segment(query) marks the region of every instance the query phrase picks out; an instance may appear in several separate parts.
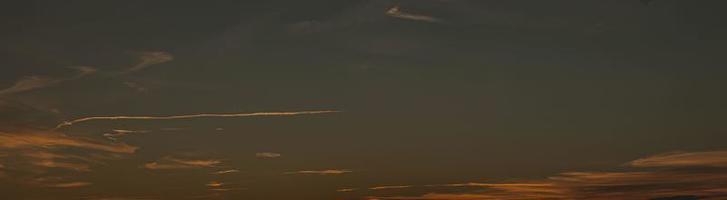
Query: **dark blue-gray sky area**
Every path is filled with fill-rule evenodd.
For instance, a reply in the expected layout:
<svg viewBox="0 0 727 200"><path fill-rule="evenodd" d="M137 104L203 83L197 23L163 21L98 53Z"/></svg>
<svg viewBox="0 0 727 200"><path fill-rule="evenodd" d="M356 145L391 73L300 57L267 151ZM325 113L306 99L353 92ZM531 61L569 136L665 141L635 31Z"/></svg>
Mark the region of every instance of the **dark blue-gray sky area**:
<svg viewBox="0 0 727 200"><path fill-rule="evenodd" d="M395 200L576 199L649 199L653 198L718 199L727 197L727 109L726 0L509 0L324 0L218 1L69 1L10 1L0 4L0 189L3 199L368 199ZM309 114L305 111L336 111ZM57 128L64 121L73 122Z"/></svg>

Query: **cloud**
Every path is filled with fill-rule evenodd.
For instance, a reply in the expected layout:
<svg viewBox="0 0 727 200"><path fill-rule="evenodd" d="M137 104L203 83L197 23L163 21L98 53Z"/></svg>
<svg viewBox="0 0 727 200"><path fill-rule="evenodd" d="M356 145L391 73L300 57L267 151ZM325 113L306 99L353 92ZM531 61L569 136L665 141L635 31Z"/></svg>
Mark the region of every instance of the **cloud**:
<svg viewBox="0 0 727 200"><path fill-rule="evenodd" d="M70 182L66 183L60 183L47 185L47 187L62 188L72 188L83 187L91 185L93 183L87 182Z"/></svg>
<svg viewBox="0 0 727 200"><path fill-rule="evenodd" d="M353 171L348 170L330 169L328 170L307 170L291 172L287 172L284 174L306 174L325 175L338 175L347 173L351 173Z"/></svg>
<svg viewBox="0 0 727 200"><path fill-rule="evenodd" d="M4 96L28 91L44 88L56 85L66 81L77 79L96 72L96 69L89 67L81 66L76 67L68 67L72 69L77 70L77 74L73 76L69 77L64 77L58 78L43 76L37 76L39 75L25 77L18 80L11 86L5 89L0 90L0 96Z"/></svg>
<svg viewBox="0 0 727 200"><path fill-rule="evenodd" d="M274 158L281 157L282 155L278 153L266 152L262 152L260 153L256 153L255 156L259 158Z"/></svg>
<svg viewBox="0 0 727 200"><path fill-rule="evenodd" d="M630 162L630 166L641 167L662 167L658 170L640 171L608 172L566 172L544 179L506 182L502 183L466 183L430 185L434 187L464 187L473 189L467 192L457 193L439 193L435 192L414 196L369 197L369 199L412 200L483 200L494 199L511 200L534 199L591 199L596 200L619 199L631 200L689 196L701 199L720 198L727 197L727 166L724 165L723 152L717 151L710 152L674 153L653 156L640 159Z"/></svg>
<svg viewBox="0 0 727 200"><path fill-rule="evenodd" d="M408 13L400 10L402 9L398 6L394 6L386 11L386 15L389 16L404 19L418 21L428 22L432 23L441 22L441 20L430 16L420 15Z"/></svg>
<svg viewBox="0 0 727 200"><path fill-rule="evenodd" d="M184 119L197 118L220 117L241 117L264 116L286 116L303 115L316 114L337 113L341 111L327 110L321 111L306 111L284 112L267 112L245 113L240 113L218 114L212 113L194 114L184 115L162 116L113 116L91 117L87 117L64 122L57 125L56 129L82 122L98 120L165 120Z"/></svg>
<svg viewBox="0 0 727 200"><path fill-rule="evenodd" d="M233 169L231 170L225 170L213 172L212 174L218 175L225 174L234 173L238 173L239 171L240 170Z"/></svg>
<svg viewBox="0 0 727 200"><path fill-rule="evenodd" d="M411 185L401 185L397 186L376 186L368 188L368 189L373 190L378 190L395 189L400 189L414 187Z"/></svg>
<svg viewBox="0 0 727 200"><path fill-rule="evenodd" d="M727 167L727 151L711 151L707 152L691 152L693 153L679 152L671 153L653 156L636 160L629 163L630 166L639 167Z"/></svg>
<svg viewBox="0 0 727 200"><path fill-rule="evenodd" d="M226 184L217 181L213 181L211 182L210 182L206 184L205 185L209 187L220 187Z"/></svg>
<svg viewBox="0 0 727 200"><path fill-rule="evenodd" d="M335 190L338 192L352 192L357 190L357 188L343 188L345 189L341 189Z"/></svg>
<svg viewBox="0 0 727 200"><path fill-rule="evenodd" d="M126 70L124 73L125 74L136 72L144 69L149 67L153 65L159 64L171 61L175 58L173 55L167 52L159 51L151 51L147 52L142 52L139 58L140 62L132 67Z"/></svg>
<svg viewBox="0 0 727 200"><path fill-rule="evenodd" d="M136 152L137 147L132 146L121 143L115 144L109 144L89 139L78 137L71 137L55 132L48 132L36 131L34 132L10 133L0 132L0 148L5 149L12 149L35 148L46 149L71 147L76 148L102 151L116 153L124 153L128 154Z"/></svg>
<svg viewBox="0 0 727 200"><path fill-rule="evenodd" d="M150 131L144 130L129 130L115 129L110 131L112 132L103 134L103 136L111 140L116 141L119 137L134 133L147 133Z"/></svg>
<svg viewBox="0 0 727 200"><path fill-rule="evenodd" d="M222 162L219 160L199 160L185 159L181 159L170 157L165 157L158 161L147 163L141 167L152 170L158 170L181 169L190 169L209 168L216 167Z"/></svg>
<svg viewBox="0 0 727 200"><path fill-rule="evenodd" d="M78 183L69 183L62 177L48 177L54 174L61 173L68 175L68 171L85 172L92 171L92 167L104 164L107 160L118 159L122 155L136 153L137 147L121 143L107 143L87 138L68 136L57 132L34 130L19 130L11 132L0 132L0 153L8 156L0 158L3 162L5 175L14 183L38 187L78 187L82 185Z"/></svg>

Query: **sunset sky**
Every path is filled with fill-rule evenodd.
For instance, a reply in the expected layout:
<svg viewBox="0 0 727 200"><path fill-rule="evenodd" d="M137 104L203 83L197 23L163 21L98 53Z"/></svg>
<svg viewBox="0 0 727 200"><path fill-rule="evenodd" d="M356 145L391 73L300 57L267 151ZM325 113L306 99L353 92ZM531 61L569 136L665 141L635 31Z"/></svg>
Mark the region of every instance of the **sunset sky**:
<svg viewBox="0 0 727 200"><path fill-rule="evenodd" d="M727 13L727 0L346 0L186 1L12 0L0 4L0 180L0 200L146 200L169 199L330 200L402 200L657 199L661 200L727 199Z"/></svg>

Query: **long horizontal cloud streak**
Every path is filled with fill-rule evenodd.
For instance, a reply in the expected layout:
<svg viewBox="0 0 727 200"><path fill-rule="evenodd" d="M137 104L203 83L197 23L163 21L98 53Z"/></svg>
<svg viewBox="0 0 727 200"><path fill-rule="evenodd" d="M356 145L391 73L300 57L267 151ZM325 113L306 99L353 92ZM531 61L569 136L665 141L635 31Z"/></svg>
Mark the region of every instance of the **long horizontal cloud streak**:
<svg viewBox="0 0 727 200"><path fill-rule="evenodd" d="M64 122L57 125L56 129L62 128L66 126L70 126L79 123L88 121L101 120L170 120L181 119L200 118L219 117L223 117L227 118L232 117L242 117L265 116L284 116L305 115L316 114L337 113L342 111L327 110L323 111L307 111L285 112L267 112L245 113L214 114L209 113L199 114L182 115L168 116L113 116L91 117L87 117Z"/></svg>
<svg viewBox="0 0 727 200"><path fill-rule="evenodd" d="M70 147L97 150L116 153L128 153L126 154L134 153L137 147L131 146L124 144L108 144L88 139L67 136L55 133L31 133L13 134L0 132L0 149L36 148Z"/></svg>
<svg viewBox="0 0 727 200"><path fill-rule="evenodd" d="M439 22L442 20L432 17L423 15L419 15L408 13L401 11L399 6L395 6L386 11L386 15L393 17L404 19L417 21L421 21L433 23Z"/></svg>
<svg viewBox="0 0 727 200"><path fill-rule="evenodd" d="M724 158L727 152L723 151L713 151L709 152L684 152L658 155L640 159L630 162L629 166L640 167L661 167L657 170L617 172L565 172L545 179L499 183L469 183L430 185L430 187L471 187L477 189L472 191L463 193L428 193L416 196L371 197L367 199L412 200L484 200L489 199L512 200L535 199L588 199L603 200L618 199L635 200L681 197L693 197L701 199L724 199L727 195L727 170ZM708 167L711 170L702 170Z"/></svg>

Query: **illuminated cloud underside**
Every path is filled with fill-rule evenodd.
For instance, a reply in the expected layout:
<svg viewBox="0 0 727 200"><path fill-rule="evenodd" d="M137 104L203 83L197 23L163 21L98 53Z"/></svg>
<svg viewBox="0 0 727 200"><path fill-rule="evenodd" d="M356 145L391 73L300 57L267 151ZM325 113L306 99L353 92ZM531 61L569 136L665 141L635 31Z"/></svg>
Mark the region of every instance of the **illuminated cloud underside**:
<svg viewBox="0 0 727 200"><path fill-rule="evenodd" d="M593 199L597 200L618 199L648 199L665 197L692 196L707 199L718 199L727 197L727 168L724 164L723 156L727 152L721 151L708 152L674 153L649 157L630 162L630 165L640 167L652 167L656 166L669 168L652 171L618 172L567 172L541 180L517 181L502 183L469 183L430 185L430 187L464 187L475 188L471 192L457 193L428 193L417 196L368 197L368 199L413 200L486 200L493 199L510 200L533 199ZM691 168L710 167L715 169L706 171Z"/></svg>
<svg viewBox="0 0 727 200"><path fill-rule="evenodd" d="M158 170L181 169L191 169L206 168L210 168L215 167L222 162L219 160L202 160L182 159L170 157L166 157L158 161L147 163L141 167L152 170Z"/></svg>

